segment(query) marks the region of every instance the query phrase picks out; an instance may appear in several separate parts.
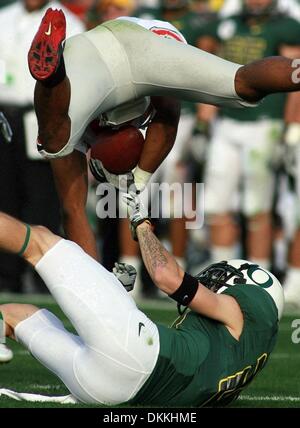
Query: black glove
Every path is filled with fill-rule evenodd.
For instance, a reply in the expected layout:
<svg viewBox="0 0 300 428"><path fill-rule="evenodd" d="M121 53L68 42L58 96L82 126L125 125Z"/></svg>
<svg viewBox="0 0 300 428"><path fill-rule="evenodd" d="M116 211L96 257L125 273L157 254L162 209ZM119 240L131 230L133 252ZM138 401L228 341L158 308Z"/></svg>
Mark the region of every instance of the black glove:
<svg viewBox="0 0 300 428"><path fill-rule="evenodd" d="M136 279L137 273L136 269L132 266L128 264L124 263L115 263L115 267L113 269L113 273L122 284L126 290L128 292L132 290L133 290L135 281Z"/></svg>

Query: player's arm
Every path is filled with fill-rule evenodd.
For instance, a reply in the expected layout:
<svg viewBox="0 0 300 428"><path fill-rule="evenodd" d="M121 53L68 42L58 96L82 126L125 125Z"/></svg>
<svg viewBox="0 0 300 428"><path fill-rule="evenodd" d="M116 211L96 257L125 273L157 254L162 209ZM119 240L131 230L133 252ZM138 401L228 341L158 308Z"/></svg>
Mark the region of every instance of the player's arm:
<svg viewBox="0 0 300 428"><path fill-rule="evenodd" d="M138 189L145 187L151 176L166 157L172 148L175 142L180 114L180 102L175 99L167 97L157 97L151 97L151 101L155 110L155 114L147 130L144 146L138 165L134 173L135 183Z"/></svg>
<svg viewBox="0 0 300 428"><path fill-rule="evenodd" d="M61 204L64 229L68 239L74 241L84 249L88 254L97 259L97 250L95 237L88 220L86 212L86 205L88 189L87 163L85 155L75 149L71 154L65 157L51 160L51 164L57 189Z"/></svg>
<svg viewBox="0 0 300 428"><path fill-rule="evenodd" d="M175 259L164 247L157 238L153 232L151 222L147 216L147 212L141 203L138 197L131 194L126 194L123 198L127 204L130 218L132 235L134 239L138 240L144 262L148 272L157 287L178 302L186 301L185 305L189 307L196 312L203 315L216 320L224 324L237 339L240 335L243 327L243 316L240 307L234 298L228 295L216 294L211 291L199 283L197 279L185 273L182 268L178 265Z"/></svg>
<svg viewBox="0 0 300 428"><path fill-rule="evenodd" d="M237 338L240 336L243 326L243 316L240 308L236 300L231 296L220 294L216 294L205 287L194 278L186 274L178 264L174 258L163 246L152 231L151 225L146 221L137 226L137 235L144 263L155 285L171 297L175 297L174 293L179 293L181 288L184 295L186 286L186 293L189 294L189 290L191 286L189 283L195 281L196 285L196 291L191 301L188 305L195 312L223 323L230 331L233 336Z"/></svg>

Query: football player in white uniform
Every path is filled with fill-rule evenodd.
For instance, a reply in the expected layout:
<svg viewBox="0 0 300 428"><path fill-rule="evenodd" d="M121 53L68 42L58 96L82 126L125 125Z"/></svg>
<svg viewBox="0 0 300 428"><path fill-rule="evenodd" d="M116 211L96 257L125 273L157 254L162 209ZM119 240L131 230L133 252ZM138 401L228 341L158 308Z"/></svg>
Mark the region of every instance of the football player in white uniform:
<svg viewBox="0 0 300 428"><path fill-rule="evenodd" d="M28 57L31 74L37 80L35 92L35 107L39 124L39 135L38 142L41 154L50 159L61 198L64 202L65 229L69 237L78 243L90 254L97 258L95 242L85 214L86 188L86 158L80 154L78 143L88 124L94 119L101 119L103 123L116 126L143 118L152 120L148 128L143 152L133 177L137 189L143 189L153 173L170 151L175 141L179 112L179 99L234 107L253 106L267 94L280 91L294 91L300 89L300 85L291 79L294 70L291 60L282 57L268 58L243 66L227 61L180 42L180 34L170 24L127 17L107 22L90 31L68 39L64 46L65 32L65 20L62 11L48 9L31 46ZM118 182L115 178L110 175L109 179Z"/></svg>

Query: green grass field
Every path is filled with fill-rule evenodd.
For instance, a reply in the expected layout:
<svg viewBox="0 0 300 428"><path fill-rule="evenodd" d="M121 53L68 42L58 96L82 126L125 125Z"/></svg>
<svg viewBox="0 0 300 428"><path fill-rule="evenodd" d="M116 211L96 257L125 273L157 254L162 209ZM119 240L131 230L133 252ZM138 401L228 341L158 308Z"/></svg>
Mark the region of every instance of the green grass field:
<svg viewBox="0 0 300 428"><path fill-rule="evenodd" d="M291 324L294 319L300 319L300 314L296 315L285 315L281 321L279 338L277 346L271 357L268 365L254 381L250 387L244 391L239 400L235 402L234 407L300 407L300 344L294 344L291 339L292 331ZM32 357L23 347L9 340L9 344L14 351L15 357L11 363L0 366L0 387L14 390L20 392L28 392L46 395L64 395L69 393L61 382ZM168 325L176 318L176 311L174 305L151 301L146 301L139 306L153 319ZM89 405L66 405L47 403L34 403L19 401L0 396L0 408L33 407L94 407ZM49 309L65 321L66 328L70 328L70 325L58 307L50 297L25 297L21 296L18 298L14 297L14 301L22 302L26 301ZM12 301L11 297L6 296L1 298L1 303Z"/></svg>

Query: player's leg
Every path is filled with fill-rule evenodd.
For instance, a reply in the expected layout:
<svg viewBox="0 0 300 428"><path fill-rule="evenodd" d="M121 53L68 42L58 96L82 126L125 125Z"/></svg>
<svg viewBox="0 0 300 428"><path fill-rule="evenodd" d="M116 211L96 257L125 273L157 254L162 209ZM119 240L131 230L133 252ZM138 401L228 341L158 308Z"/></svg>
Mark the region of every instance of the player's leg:
<svg viewBox="0 0 300 428"><path fill-rule="evenodd" d="M4 304L0 306L0 310L5 321L6 332L6 336L16 340L26 347L35 358L56 375L58 376L74 396L81 401L86 402L94 402L93 398L85 391L82 388L76 378L73 368L74 361L77 355L85 349L85 345L79 337L67 331L59 319L49 311L44 309L40 309L35 306L27 304Z"/></svg>
<svg viewBox="0 0 300 428"><path fill-rule="evenodd" d="M43 226L35 226L31 227L12 217L4 213L0 212L0 248L1 250L16 254L24 257L30 264L35 265L47 251L61 239L61 238L55 235Z"/></svg>
<svg viewBox="0 0 300 428"><path fill-rule="evenodd" d="M71 132L71 121L68 113L69 109L71 93L69 77L65 77L64 80L54 87L48 87L38 81L36 83L34 95L34 104L38 122L38 135L37 146L43 155L43 150L48 153L58 153L68 143Z"/></svg>
<svg viewBox="0 0 300 428"><path fill-rule="evenodd" d="M39 125L39 139L45 149L50 152L57 152L68 141L70 134L70 120L68 113L70 98L70 82L66 75L64 60L62 55L63 47L66 35L66 24L65 17L62 11L48 9L33 40L28 55L28 61L29 69L32 75L37 81L35 89L35 107Z"/></svg>
<svg viewBox="0 0 300 428"><path fill-rule="evenodd" d="M3 311L2 313L1 308L1 304L0 307L0 363L7 363L11 361L13 357L13 353L11 349L6 345L6 337L11 336L12 331L6 323L5 323Z"/></svg>
<svg viewBox="0 0 300 428"><path fill-rule="evenodd" d="M44 17L30 48L28 56L29 68L33 77L37 80L34 101L39 127L39 143L38 148L42 155L51 158L64 156L72 152L74 146L79 140L89 122L93 119L100 104L105 108L106 99L114 89L115 85L108 70L100 56L98 51L88 39L82 34L69 38L64 45L65 31L65 20L63 12L49 9Z"/></svg>
<svg viewBox="0 0 300 428"><path fill-rule="evenodd" d="M45 282L48 288L85 343L85 348L78 352L72 366L79 384L92 396L94 401L116 403L129 400L139 389L150 375L155 365L159 350L159 338L157 326L144 314L138 310L134 302L117 278L84 252L79 246L69 241L64 240L42 227L27 227L22 223L0 212L0 249L20 254L32 264Z"/></svg>
<svg viewBox="0 0 300 428"><path fill-rule="evenodd" d="M272 224L271 209L274 196L275 174L273 167L276 160L278 146L282 133L282 125L281 121L271 120L264 120L244 125L244 132L240 135L243 152L243 166L244 186L243 211L248 220L247 246L248 258L252 261L266 268L270 268L270 263L272 243Z"/></svg>
<svg viewBox="0 0 300 428"><path fill-rule="evenodd" d="M272 57L260 60L244 66L227 61L188 45L159 37L149 31L125 21L114 21L103 24L110 29L125 49L129 60L136 90L139 95L168 95L196 102L203 102L212 104L238 106L256 102L269 93L300 90L300 84L297 79L292 79L295 69L292 65L292 60L282 57Z"/></svg>
<svg viewBox="0 0 300 428"><path fill-rule="evenodd" d="M212 139L209 152L204 181L205 185L205 209L207 216L209 225L211 245L211 257L213 262L235 258L237 258L238 228L233 216L241 172L241 167L240 150L236 143L236 139L239 132L233 121L219 119L213 130Z"/></svg>
<svg viewBox="0 0 300 428"><path fill-rule="evenodd" d="M300 216L300 145L298 144L294 149L294 167L290 172L294 177L296 188L296 195L297 201L294 208L294 216L296 217L294 234L291 238L291 245L289 251L288 267L284 283L284 287L285 301L287 306L294 310L300 308L300 220L299 222Z"/></svg>
<svg viewBox="0 0 300 428"><path fill-rule="evenodd" d="M150 375L155 365L159 349L159 339L157 327L145 314L138 310L133 300L116 277L84 252L80 247L69 241L61 240L45 254L35 267L37 271L47 285L51 293L73 325L81 338L87 346L87 350L79 355L74 363L74 370L81 385L99 402L112 403L117 403L128 400L133 396Z"/></svg>
<svg viewBox="0 0 300 428"><path fill-rule="evenodd" d="M117 20L102 24L111 31L123 48L129 61L131 77L137 96L154 95L161 95L171 96L194 102L202 102L215 104L222 103L232 105L239 104L234 85L234 77L240 65L229 62L189 45L158 36L150 31L124 20Z"/></svg>

